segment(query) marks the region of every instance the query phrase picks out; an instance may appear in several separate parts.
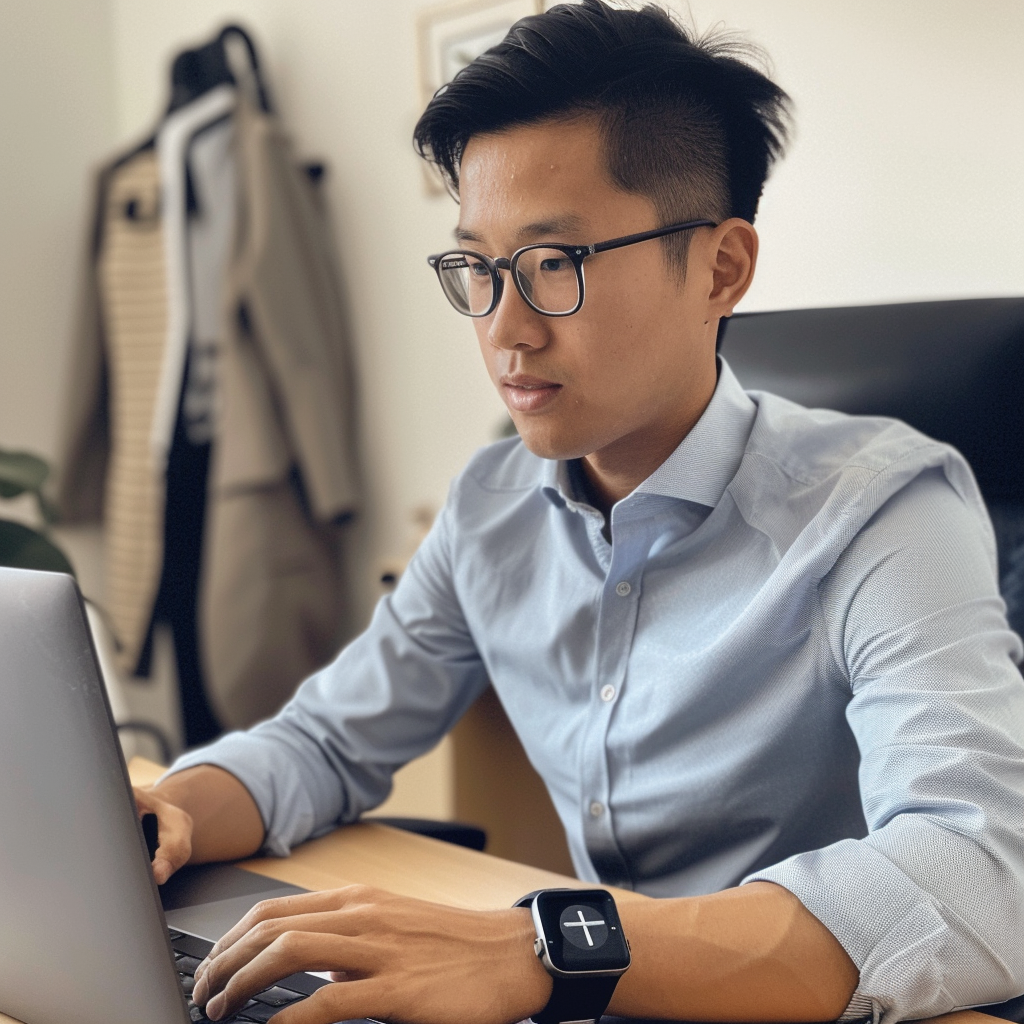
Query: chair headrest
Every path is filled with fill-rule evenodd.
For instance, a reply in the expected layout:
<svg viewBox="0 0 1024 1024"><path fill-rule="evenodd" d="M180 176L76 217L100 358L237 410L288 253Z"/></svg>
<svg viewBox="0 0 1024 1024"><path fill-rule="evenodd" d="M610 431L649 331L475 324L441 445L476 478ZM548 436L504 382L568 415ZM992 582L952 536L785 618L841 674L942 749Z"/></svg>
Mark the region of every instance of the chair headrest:
<svg viewBox="0 0 1024 1024"><path fill-rule="evenodd" d="M770 391L810 407L825 407L850 413L893 416L933 437L956 446L970 462L987 500L1024 500L1024 298L997 298L909 303L739 314L728 320L720 338L721 350L746 389Z"/></svg>

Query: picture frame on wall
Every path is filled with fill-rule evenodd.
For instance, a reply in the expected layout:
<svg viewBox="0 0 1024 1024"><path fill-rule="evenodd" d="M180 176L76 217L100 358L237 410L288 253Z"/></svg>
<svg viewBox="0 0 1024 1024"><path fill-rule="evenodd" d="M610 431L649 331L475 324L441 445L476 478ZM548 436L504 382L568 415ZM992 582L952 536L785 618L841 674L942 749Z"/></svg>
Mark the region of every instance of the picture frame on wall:
<svg viewBox="0 0 1024 1024"><path fill-rule="evenodd" d="M437 90L474 59L501 40L516 21L525 16L540 13L552 4L543 0L451 0L425 9L418 17L417 31L419 52L420 108L424 109ZM424 163L427 194L440 195L446 191L441 175L432 165Z"/></svg>

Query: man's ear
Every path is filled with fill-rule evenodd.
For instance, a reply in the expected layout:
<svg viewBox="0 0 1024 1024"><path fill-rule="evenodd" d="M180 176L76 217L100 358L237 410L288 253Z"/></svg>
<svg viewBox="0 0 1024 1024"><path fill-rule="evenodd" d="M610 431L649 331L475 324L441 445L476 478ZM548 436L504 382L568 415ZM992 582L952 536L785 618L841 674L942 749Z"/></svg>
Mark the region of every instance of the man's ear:
<svg viewBox="0 0 1024 1024"><path fill-rule="evenodd" d="M753 279L757 258L759 242L758 235L752 224L740 218L730 218L714 229L709 245L709 255L713 264L712 288L707 298L709 318L728 317L747 291Z"/></svg>

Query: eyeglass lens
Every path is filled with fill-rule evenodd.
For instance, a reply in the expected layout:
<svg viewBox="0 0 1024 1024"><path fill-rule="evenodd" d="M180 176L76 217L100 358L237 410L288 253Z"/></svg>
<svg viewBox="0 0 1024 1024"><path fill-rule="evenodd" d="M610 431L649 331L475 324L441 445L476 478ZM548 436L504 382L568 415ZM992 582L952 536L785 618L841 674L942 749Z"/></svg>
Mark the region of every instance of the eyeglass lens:
<svg viewBox="0 0 1024 1024"><path fill-rule="evenodd" d="M579 300L579 285L575 266L565 254L557 249L540 248L527 250L521 254L516 266L516 279L522 293L536 308L549 313L565 313L575 309ZM494 300L495 283L487 264L465 251L447 254L440 262L439 277L446 295L454 307L464 315L479 316L487 312Z"/></svg>
<svg viewBox="0 0 1024 1024"><path fill-rule="evenodd" d="M554 249L539 248L527 250L521 254L516 267L517 278L523 295L537 308L549 313L565 313L574 309L579 301L579 288L576 270L572 261L561 251Z"/></svg>
<svg viewBox="0 0 1024 1024"><path fill-rule="evenodd" d="M479 316L486 312L493 300L494 285L488 266L479 259L467 253L456 252L444 256L440 262L438 275L445 293L451 303L461 314Z"/></svg>

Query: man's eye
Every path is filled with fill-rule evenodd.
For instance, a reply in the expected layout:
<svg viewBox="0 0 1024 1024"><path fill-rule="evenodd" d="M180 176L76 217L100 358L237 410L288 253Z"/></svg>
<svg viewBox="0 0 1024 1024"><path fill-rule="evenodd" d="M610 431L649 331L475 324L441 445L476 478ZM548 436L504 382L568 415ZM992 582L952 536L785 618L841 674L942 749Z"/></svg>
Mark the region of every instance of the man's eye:
<svg viewBox="0 0 1024 1024"><path fill-rule="evenodd" d="M560 258L550 257L541 261L540 266L541 271L548 273L553 273L566 270L570 267L570 261L566 258Z"/></svg>
<svg viewBox="0 0 1024 1024"><path fill-rule="evenodd" d="M488 270L485 264L478 262L474 263L470 263L469 268L472 275L479 277L484 277L488 276Z"/></svg>

